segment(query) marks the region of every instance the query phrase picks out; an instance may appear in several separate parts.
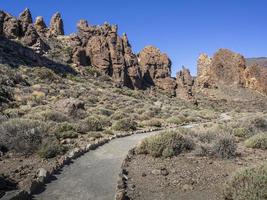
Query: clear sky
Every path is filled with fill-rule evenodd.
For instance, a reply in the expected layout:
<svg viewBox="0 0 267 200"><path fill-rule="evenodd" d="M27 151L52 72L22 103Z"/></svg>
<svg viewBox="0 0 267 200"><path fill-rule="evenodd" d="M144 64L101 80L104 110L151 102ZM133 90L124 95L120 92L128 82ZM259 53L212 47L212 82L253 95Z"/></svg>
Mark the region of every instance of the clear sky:
<svg viewBox="0 0 267 200"><path fill-rule="evenodd" d="M125 0L32 0L0 0L0 8L16 16L26 7L30 9L34 18L39 15L43 16L48 24L53 13L57 11L61 12L64 22L65 30L66 34L76 32L76 24L80 18L87 19L90 24L102 24L106 21L112 24L119 24L119 34L127 33L135 53L139 52L145 45L153 45L161 49L161 51L167 53L171 59L173 64L172 71L174 75L183 65L189 68L194 75L196 72L196 61L199 54L204 52L212 55L218 48L227 48L240 53L247 57L267 56L267 0L133 0L129 1Z"/></svg>

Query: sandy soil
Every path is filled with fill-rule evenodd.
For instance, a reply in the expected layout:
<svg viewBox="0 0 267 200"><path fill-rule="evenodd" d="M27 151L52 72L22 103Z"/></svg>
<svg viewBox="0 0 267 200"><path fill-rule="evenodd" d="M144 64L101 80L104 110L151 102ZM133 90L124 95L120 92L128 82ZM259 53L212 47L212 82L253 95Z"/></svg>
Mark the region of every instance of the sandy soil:
<svg viewBox="0 0 267 200"><path fill-rule="evenodd" d="M228 160L223 160L212 158L195 156L191 153L184 154L177 157L165 159L158 158L154 158L148 155L135 155L127 168L128 172L127 193L130 199L139 200L215 200L219 200L223 199L222 193L222 189L225 182L231 175L234 172L242 167L259 164L267 160L267 156L266 151L247 149L239 145L238 150L239 156L234 159Z"/></svg>

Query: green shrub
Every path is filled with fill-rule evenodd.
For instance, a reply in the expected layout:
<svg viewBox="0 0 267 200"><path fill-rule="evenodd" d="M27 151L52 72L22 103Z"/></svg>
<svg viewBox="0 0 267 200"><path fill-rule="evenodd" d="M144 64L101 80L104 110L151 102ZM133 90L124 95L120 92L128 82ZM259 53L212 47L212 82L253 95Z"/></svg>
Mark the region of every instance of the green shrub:
<svg viewBox="0 0 267 200"><path fill-rule="evenodd" d="M64 114L60 112L51 110L49 110L45 112L44 111L43 116L46 121L51 120L49 121L62 122L69 121L69 118Z"/></svg>
<svg viewBox="0 0 267 200"><path fill-rule="evenodd" d="M116 112L110 117L114 120L121 120L121 119L129 117L129 115L123 112L117 111L119 112Z"/></svg>
<svg viewBox="0 0 267 200"><path fill-rule="evenodd" d="M181 125L187 122L186 118L184 116L180 116L178 117L171 117L167 119L167 122L172 124Z"/></svg>
<svg viewBox="0 0 267 200"><path fill-rule="evenodd" d="M110 135L114 135L113 131L109 129L107 129L103 131L103 134Z"/></svg>
<svg viewBox="0 0 267 200"><path fill-rule="evenodd" d="M124 118L126 119L122 119L115 122L112 127L114 129L112 130L121 131L127 131L136 130L137 128L137 124L134 120L129 118Z"/></svg>
<svg viewBox="0 0 267 200"><path fill-rule="evenodd" d="M56 138L46 138L46 139L42 141L42 144L38 151L38 155L42 158L48 159L56 157L57 155L61 155L65 153L67 150L67 148L60 144Z"/></svg>
<svg viewBox="0 0 267 200"><path fill-rule="evenodd" d="M212 150L214 154L220 158L224 159L228 159L234 157L236 154L237 145L233 136L225 134L226 135L218 136L218 137L212 147Z"/></svg>
<svg viewBox="0 0 267 200"><path fill-rule="evenodd" d="M247 128L243 127L238 127L240 128L234 128L232 131L233 134L238 137L244 138L249 136L251 131Z"/></svg>
<svg viewBox="0 0 267 200"><path fill-rule="evenodd" d="M161 120L157 119L150 119L152 120L145 121L141 123L142 126L155 127L161 127L162 125L162 124Z"/></svg>
<svg viewBox="0 0 267 200"><path fill-rule="evenodd" d="M11 119L2 123L0 126L0 137L1 145L8 149L9 150L14 150L19 153L23 153L27 154L34 153L38 148L40 144L45 133L47 133L48 128L42 123L40 121L17 118L13 119Z"/></svg>
<svg viewBox="0 0 267 200"><path fill-rule="evenodd" d="M86 70L89 75L98 77L99 76L102 74L95 68L91 66L87 67L85 67Z"/></svg>
<svg viewBox="0 0 267 200"><path fill-rule="evenodd" d="M175 156L185 151L191 150L193 149L195 145L192 139L188 137L183 135L178 131L179 132L167 132L144 139L136 149L136 152L140 154L149 154L154 157L170 157Z"/></svg>
<svg viewBox="0 0 267 200"><path fill-rule="evenodd" d="M267 199L267 165L263 165L261 166L244 169L234 174L234 175L227 183L225 187L224 192L225 199L232 200L263 200Z"/></svg>
<svg viewBox="0 0 267 200"><path fill-rule="evenodd" d="M103 127L102 123L98 117L95 117L92 116L88 117L78 123L76 127L76 131L80 133L86 133L92 131L100 131L104 128Z"/></svg>
<svg viewBox="0 0 267 200"><path fill-rule="evenodd" d="M62 122L64 123L57 124L56 128L55 126L55 131L56 133L61 132L59 133L64 132L71 131L75 130L75 129L74 125L71 124L67 122Z"/></svg>
<svg viewBox="0 0 267 200"><path fill-rule="evenodd" d="M61 139L72 138L78 138L78 133L77 133L73 131L68 131L64 132L57 132L56 135L57 139Z"/></svg>
<svg viewBox="0 0 267 200"><path fill-rule="evenodd" d="M245 141L245 146L251 148L263 149L263 150L267 149L267 134L265 133L260 133L258 134L257 134L249 138Z"/></svg>
<svg viewBox="0 0 267 200"><path fill-rule="evenodd" d="M40 80L54 81L59 80L59 77L51 70L47 68L43 67L36 67L35 69L34 67L34 72Z"/></svg>

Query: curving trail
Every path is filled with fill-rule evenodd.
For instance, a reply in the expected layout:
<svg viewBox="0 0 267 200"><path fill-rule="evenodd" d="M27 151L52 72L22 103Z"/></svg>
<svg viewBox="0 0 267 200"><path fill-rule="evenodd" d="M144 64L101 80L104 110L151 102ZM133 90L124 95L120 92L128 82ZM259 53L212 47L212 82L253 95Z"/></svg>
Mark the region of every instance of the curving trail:
<svg viewBox="0 0 267 200"><path fill-rule="evenodd" d="M169 129L164 130L141 134L137 134L113 140L106 144L94 150L87 153L75 160L73 164L64 167L61 173L55 176L57 178L45 186L45 190L41 193L34 196L34 199L39 200L112 200L114 199L118 176L120 169L122 163L129 150L133 148L138 142L145 138L160 133ZM222 113L219 120L221 121L225 120L229 120L232 118L226 113ZM196 123L182 126L185 128L191 128L200 125Z"/></svg>
<svg viewBox="0 0 267 200"><path fill-rule="evenodd" d="M87 153L79 158L72 164L64 167L59 175L55 175L57 179L46 185L45 189L42 193L35 195L34 199L39 200L110 200L114 199L118 175L120 171L120 167L122 162L129 150L135 146L138 142L147 137L161 132L163 131L157 131L149 133L138 134L122 138L115 139L93 151Z"/></svg>

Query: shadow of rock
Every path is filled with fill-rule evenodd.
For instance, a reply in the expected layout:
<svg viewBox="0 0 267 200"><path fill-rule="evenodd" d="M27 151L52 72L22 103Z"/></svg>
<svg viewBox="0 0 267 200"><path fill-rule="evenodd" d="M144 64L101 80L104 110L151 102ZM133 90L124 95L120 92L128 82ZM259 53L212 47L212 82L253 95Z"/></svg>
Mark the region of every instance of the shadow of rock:
<svg viewBox="0 0 267 200"><path fill-rule="evenodd" d="M70 67L70 66L55 62L37 53L31 49L20 44L14 41L7 39L3 37L0 37L0 64L6 64L10 66L11 67L16 68L22 65L30 67L45 67L50 69L59 74L71 74L75 75L76 74L75 70Z"/></svg>

